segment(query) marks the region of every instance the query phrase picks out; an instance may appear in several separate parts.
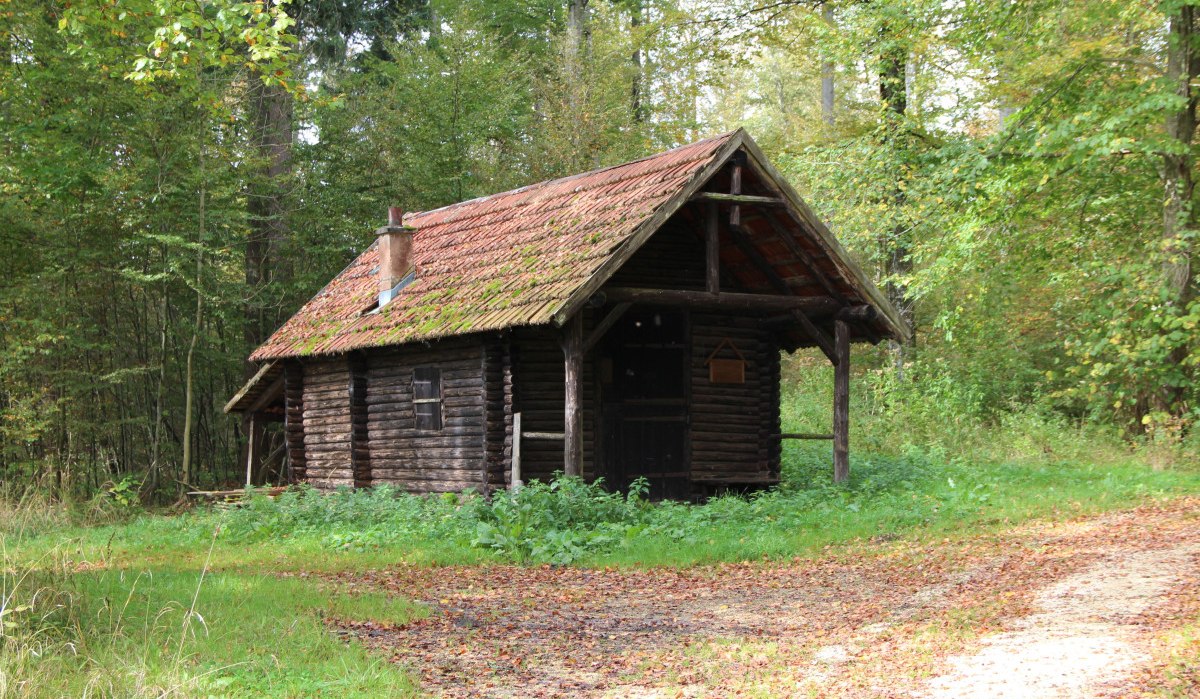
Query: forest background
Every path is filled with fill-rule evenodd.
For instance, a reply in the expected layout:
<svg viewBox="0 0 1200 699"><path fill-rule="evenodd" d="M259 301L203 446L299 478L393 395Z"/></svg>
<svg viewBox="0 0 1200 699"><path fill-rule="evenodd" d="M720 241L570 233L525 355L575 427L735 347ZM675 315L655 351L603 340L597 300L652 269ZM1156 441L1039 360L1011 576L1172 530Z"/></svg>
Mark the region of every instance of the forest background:
<svg viewBox="0 0 1200 699"><path fill-rule="evenodd" d="M914 323L915 346L856 351L854 440L873 449L1107 451L1167 465L1196 454L1200 303L1196 295L1195 84L1200 65L1194 4L1181 1L1009 0L828 0L423 0L243 2L232 0L0 0L0 478L8 488L34 486L64 497L130 491L167 500L183 489L237 483L246 434L220 407L247 377L247 353L369 243L388 206L421 210L638 157L743 125ZM788 398L820 420L829 401L829 372L803 353L787 363Z"/></svg>

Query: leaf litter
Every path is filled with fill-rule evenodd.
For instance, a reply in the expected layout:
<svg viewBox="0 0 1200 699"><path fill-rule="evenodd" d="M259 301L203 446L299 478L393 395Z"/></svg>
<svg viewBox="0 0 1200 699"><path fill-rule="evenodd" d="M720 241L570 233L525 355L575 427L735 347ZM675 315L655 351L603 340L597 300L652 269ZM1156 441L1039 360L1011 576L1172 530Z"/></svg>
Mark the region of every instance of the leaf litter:
<svg viewBox="0 0 1200 699"><path fill-rule="evenodd" d="M334 629L410 670L428 694L447 697L784 697L1125 696L1152 690L1178 668L1157 645L1168 631L1199 618L1200 606L1194 595L1200 540L1200 499L1188 498L1064 522L1039 522L958 540L865 542L830 549L820 558L736 563L680 569L489 566L403 567L335 575L336 583L350 591L370 589L413 599L431 607L432 614L403 625L329 620Z"/></svg>

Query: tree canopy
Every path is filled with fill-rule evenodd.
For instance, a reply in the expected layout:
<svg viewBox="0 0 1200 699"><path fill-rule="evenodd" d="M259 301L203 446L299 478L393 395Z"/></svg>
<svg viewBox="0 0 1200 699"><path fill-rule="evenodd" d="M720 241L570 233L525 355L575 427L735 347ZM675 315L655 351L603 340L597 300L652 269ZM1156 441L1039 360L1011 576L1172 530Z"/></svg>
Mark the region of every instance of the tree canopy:
<svg viewBox="0 0 1200 699"><path fill-rule="evenodd" d="M52 478L61 487L87 491L128 475L159 491L236 480L245 427L219 410L246 376L245 355L363 247L387 206L426 209L647 154L743 125L915 323L916 346L880 349L868 363L876 409L900 416L954 414L987 424L1024 411L1113 427L1130 439L1188 440L1199 415L1195 195L1197 28L1192 0L1118 4L1091 0L932 2L928 0L734 0L382 0L367 3L120 0L105 3L11 0L0 8L0 343L0 476L13 480Z"/></svg>

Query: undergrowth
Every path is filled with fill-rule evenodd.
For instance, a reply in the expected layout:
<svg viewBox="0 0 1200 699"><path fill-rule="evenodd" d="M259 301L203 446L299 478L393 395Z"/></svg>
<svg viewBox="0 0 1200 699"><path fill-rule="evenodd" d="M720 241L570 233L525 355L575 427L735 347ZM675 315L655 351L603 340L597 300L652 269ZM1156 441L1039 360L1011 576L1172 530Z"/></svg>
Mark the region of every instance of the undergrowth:
<svg viewBox="0 0 1200 699"><path fill-rule="evenodd" d="M214 565L264 568L302 566L308 569L339 569L399 562L434 564L491 562L669 565L810 555L828 544L853 540L964 534L1033 517L1082 514L1139 502L1146 498L1200 491L1200 473L1192 470L1154 470L1132 461L1101 466L1065 461L981 464L911 448L897 455L857 455L853 460L849 483L830 483L828 444L789 444L785 452L783 485L761 493L716 497L701 505L646 501L644 485L624 494L608 492L603 485L560 476L549 483L533 482L519 490L499 492L489 499L470 493L425 497L404 494L386 486L321 494L303 486L272 499L256 494L234 511L200 510L177 517L146 516L126 525L85 530L81 545L103 545L117 559L161 558L170 565L195 565L218 521L223 525Z"/></svg>

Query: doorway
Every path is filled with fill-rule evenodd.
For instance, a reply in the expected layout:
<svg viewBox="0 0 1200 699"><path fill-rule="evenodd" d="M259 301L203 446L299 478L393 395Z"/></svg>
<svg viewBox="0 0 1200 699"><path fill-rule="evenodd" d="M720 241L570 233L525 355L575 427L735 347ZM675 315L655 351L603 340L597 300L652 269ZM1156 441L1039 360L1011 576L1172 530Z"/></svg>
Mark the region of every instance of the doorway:
<svg viewBox="0 0 1200 699"><path fill-rule="evenodd" d="M689 373L686 317L682 311L650 308L635 308L626 312L607 334L599 358L599 372L601 387L605 470L607 482L623 490L639 477L649 481L651 498L685 499L691 494L687 452L688 417L687 402Z"/></svg>

